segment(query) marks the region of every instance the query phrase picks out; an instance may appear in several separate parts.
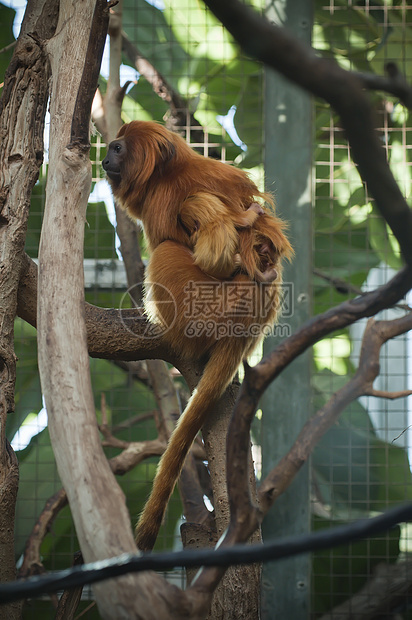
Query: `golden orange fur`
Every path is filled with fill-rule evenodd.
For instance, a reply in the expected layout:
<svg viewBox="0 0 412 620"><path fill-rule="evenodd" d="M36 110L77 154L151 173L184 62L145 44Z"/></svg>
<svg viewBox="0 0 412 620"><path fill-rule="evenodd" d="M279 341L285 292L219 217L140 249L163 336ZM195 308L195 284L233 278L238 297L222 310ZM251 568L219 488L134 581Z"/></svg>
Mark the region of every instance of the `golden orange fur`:
<svg viewBox="0 0 412 620"><path fill-rule="evenodd" d="M117 178L108 176L115 196L131 216L142 222L150 252L164 240L174 240L193 250L196 264L204 271L216 277L229 277L238 266L236 257L240 257L241 266L251 278L259 280L268 268L275 265L278 259L277 250L291 250L283 234L284 225L272 212L272 198L260 191L244 172L232 166L197 154L180 136L153 122L134 121L120 128L117 139L110 144L108 158L113 144L124 150L126 154L122 163L122 174ZM261 207L262 214L258 215L251 207L260 198L266 201L270 208ZM262 253L262 242L266 246Z"/></svg>
<svg viewBox="0 0 412 620"><path fill-rule="evenodd" d="M270 197L262 193L243 171L195 153L181 137L152 122L135 121L122 127L115 141L111 143L103 163L115 197L131 216L142 222L148 248L151 254L145 278L146 297L145 304L149 319L164 330L163 336L175 350L188 359L207 359L204 373L177 425L159 465L151 495L138 522L136 534L139 548L147 551L153 547L166 507L186 456L205 419L233 378L242 360L249 356L263 336L263 329L275 321L279 303L279 286L281 282L282 258L291 254L291 247L284 234L284 225L268 208L257 205L256 200L262 199L271 205Z"/></svg>

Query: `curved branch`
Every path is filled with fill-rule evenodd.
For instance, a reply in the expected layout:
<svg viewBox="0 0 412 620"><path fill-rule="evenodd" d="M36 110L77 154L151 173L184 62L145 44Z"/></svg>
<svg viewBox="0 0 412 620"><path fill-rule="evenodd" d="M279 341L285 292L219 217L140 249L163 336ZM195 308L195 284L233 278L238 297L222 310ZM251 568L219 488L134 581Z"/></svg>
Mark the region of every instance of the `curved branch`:
<svg viewBox="0 0 412 620"><path fill-rule="evenodd" d="M376 131L373 120L374 114L372 107L362 90L362 81L358 76L343 69L333 61L317 56L313 49L296 39L287 30L274 25L236 0L204 0L205 4L209 7L247 53L271 67L296 84L314 95L327 101L339 114L348 139L353 157L358 166L360 173L383 216L391 228L400 245L404 259L408 264L412 264L412 213L399 188L387 163L385 151Z"/></svg>
<svg viewBox="0 0 412 620"><path fill-rule="evenodd" d="M365 73L357 73L355 74L360 80L365 89L376 91L376 90L385 92L399 98L402 104L409 109L412 109L412 88L397 67L396 63L392 62L388 62L385 67L387 77Z"/></svg>
<svg viewBox="0 0 412 620"><path fill-rule="evenodd" d="M274 501L288 486L300 468L306 461L314 446L349 402L361 395L369 388L379 370L379 349L386 340L412 328L412 313L394 321L377 322L365 332L358 370L353 379L333 396L327 404L307 422L292 448L261 484L258 492L259 508L255 505L248 491L247 452L249 445L250 427L261 396L272 380L278 376L283 369L312 344L334 330L351 324L361 318L374 315L380 310L399 301L412 285L412 269L405 268L382 287L359 298L345 302L307 322L303 327L277 347L253 369L245 363L245 376L231 420L227 438L228 487L231 510L231 521L221 545L227 546L245 541L258 526ZM222 577L224 568L208 568L202 570L191 587L196 591L212 590Z"/></svg>
<svg viewBox="0 0 412 620"><path fill-rule="evenodd" d="M358 369L352 379L332 396L330 400L307 422L299 434L292 448L288 453L268 475L259 488L259 504L261 512L266 513L275 500L289 485L292 479L307 460L314 447L325 433L336 421L341 413L349 403L361 396L368 394L374 382L380 371L379 356L382 345L388 340L412 329L412 312L400 318L390 321L376 321L370 318L364 332Z"/></svg>

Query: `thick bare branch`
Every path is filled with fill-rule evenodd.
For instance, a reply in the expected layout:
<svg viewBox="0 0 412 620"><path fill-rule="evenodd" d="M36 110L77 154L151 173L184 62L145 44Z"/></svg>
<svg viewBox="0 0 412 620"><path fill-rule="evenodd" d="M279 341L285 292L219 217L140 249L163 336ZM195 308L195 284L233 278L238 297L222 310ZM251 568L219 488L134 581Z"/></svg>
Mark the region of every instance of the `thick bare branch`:
<svg viewBox="0 0 412 620"><path fill-rule="evenodd" d="M237 0L204 0L206 5L212 10L247 53L271 67L312 94L325 100L336 110L340 117L350 145L352 154L360 173L383 216L391 228L400 245L403 256L407 263L412 264L412 214L390 170L383 145L375 129L373 108L362 90L362 81L356 75L342 69L337 63L319 56L311 48L295 38L287 30L276 26L263 18L259 14Z"/></svg>
<svg viewBox="0 0 412 620"><path fill-rule="evenodd" d="M81 548L85 561L104 559L125 552L136 551L124 496L113 476L101 447L95 416L89 369L84 311L83 254L83 240L85 213L91 182L91 164L86 158L87 146L83 131L90 114L90 109L81 109L80 101L91 100L83 93L95 90L94 74L84 71L84 64L96 64L96 58L88 57L90 35L94 30L94 23L102 24L108 17L106 0L80 4L70 0L61 0L58 33L49 45L53 77L51 107L50 161L48 175L46 206L39 252L38 339L40 375L48 414L50 435L60 477L67 492ZM182 593L159 576L147 573L137 578L129 575L94 588L100 612L103 618L115 618L121 608L123 616L151 619L176 617L177 610L186 612L190 606ZM106 33L103 24L98 30L98 37L104 40Z"/></svg>
<svg viewBox="0 0 412 620"><path fill-rule="evenodd" d="M392 564L383 564L378 565L372 577L355 595L323 616L318 620L331 620L339 618L339 620L374 620L380 617L393 618L397 616L391 611L401 606L408 600L412 593L412 562L408 560Z"/></svg>
<svg viewBox="0 0 412 620"><path fill-rule="evenodd" d="M353 322L357 313L366 314L379 303L385 305L382 289L387 292L389 298L398 301L405 292L399 284L409 282L408 268L404 270L383 287L361 298L362 303L355 304L356 300L342 304L331 311L315 318L286 340L269 356L252 369L246 365L245 376L230 424L227 441L228 487L231 510L231 522L222 544L228 545L244 541L255 530L274 501L288 486L307 459L315 445L349 403L369 390L379 372L379 352L382 345L387 340L412 328L412 313L394 321L371 321L365 331L358 371L350 382L335 394L325 406L311 418L303 428L291 449L262 483L258 491L258 507L251 497L248 488L247 456L249 445L250 426L260 397L272 377L278 375L302 349L315 334L324 331L323 319L330 327L330 320L337 316L349 324ZM224 573L224 568L210 568L202 571L192 585L194 589L213 589ZM276 373L272 372L276 365Z"/></svg>
<svg viewBox="0 0 412 620"><path fill-rule="evenodd" d="M158 358L168 361L174 365L178 364L175 355L165 343L160 338L150 337L148 322L139 309L132 309L122 310L107 308L101 308L85 303L85 314L89 355L93 357L126 361L131 360ZM17 315L35 327L37 326L36 314L38 273L37 265L28 256L24 254L17 298Z"/></svg>
<svg viewBox="0 0 412 620"><path fill-rule="evenodd" d="M57 24L58 2L52 1L33 0L28 2L19 38L10 64L6 72L0 104L0 350L0 581L9 581L15 577L14 539L14 518L19 476L17 459L6 437L7 414L14 411L14 393L16 373L16 359L14 351L14 323L26 228L32 189L37 179L43 155L43 142L44 120L47 102L50 70L44 48L44 41L53 35ZM2 614L11 620L20 616L20 604L13 604L2 609ZM42 20L43 14L48 14L47 24Z"/></svg>

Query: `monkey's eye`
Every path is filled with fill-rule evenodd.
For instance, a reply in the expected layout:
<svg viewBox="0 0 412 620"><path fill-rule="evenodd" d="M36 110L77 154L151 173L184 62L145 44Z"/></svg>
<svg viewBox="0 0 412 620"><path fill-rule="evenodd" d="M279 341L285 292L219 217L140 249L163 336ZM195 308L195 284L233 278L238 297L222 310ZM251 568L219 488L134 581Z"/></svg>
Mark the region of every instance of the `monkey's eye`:
<svg viewBox="0 0 412 620"><path fill-rule="evenodd" d="M120 153L122 149L120 144L115 144L113 148L114 152L116 153Z"/></svg>

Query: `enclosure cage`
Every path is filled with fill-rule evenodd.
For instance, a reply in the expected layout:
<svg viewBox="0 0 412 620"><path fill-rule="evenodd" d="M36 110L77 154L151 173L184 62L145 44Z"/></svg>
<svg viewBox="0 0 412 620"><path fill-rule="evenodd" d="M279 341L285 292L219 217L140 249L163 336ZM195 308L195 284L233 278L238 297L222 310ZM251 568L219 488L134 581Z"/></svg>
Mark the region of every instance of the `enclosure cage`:
<svg viewBox="0 0 412 620"><path fill-rule="evenodd" d="M296 254L285 273L283 309L276 334L266 342L265 353L300 326L306 319L384 283L403 265L398 245L379 213L353 162L340 119L327 104L296 91L286 97L292 107L281 108L282 94L290 87L275 74L245 54L200 0L124 0L121 84L130 81L122 106L122 120L156 120L181 134L201 154L244 168L260 187L274 193L277 213L289 223L289 235ZM374 385L380 396L365 396L350 403L317 445L297 484L291 486L279 512L275 503L263 526L263 539L329 528L380 513L412 499L412 400L409 396L412 347L408 332L383 345L380 355L380 373ZM272 563L264 568L262 618L411 618L412 576L410 526L403 525L363 541L291 560ZM36 329L18 317L15 326L15 348L17 359L16 411L8 417L7 435L19 460L20 478L15 527L17 568L28 561L26 544L45 509L52 512L38 558L46 572L70 567L79 548L69 507L59 503L60 482L50 441L37 366ZM404 0L336 0L307 2L250 0L254 9L287 26L300 38L311 40L316 52L355 72L382 75L394 64L409 83L412 79L412 6ZM366 319L321 339L266 395L253 423L252 440L257 482L267 468L281 458L293 442L307 419L322 407L356 373ZM130 447L158 437L157 405L145 363L89 359L96 410L108 459ZM110 190L100 163L107 149L98 129L92 139L93 186L87 213L84 252L86 301L100 307L131 308ZM412 120L408 108L395 96L374 89L369 95L373 103L380 138L399 186L409 202L411 192ZM150 491L158 457L149 456L117 478L125 494L133 523ZM37 259L44 204L48 159L46 130L44 164L32 195L25 250L32 259ZM0 5L1 37L0 71L3 76L13 50L9 45L18 34L25 3L3 1ZM182 506L176 489L154 550L179 549ZM23 618L54 618L55 595L26 601ZM99 618L90 587L84 589L76 617ZM108 81L110 44L108 39L98 88L104 96ZM182 404L188 400L188 390L178 372L170 369ZM377 316L388 321L408 311L408 298L400 305ZM165 576L176 585L185 587L185 570L177 567ZM213 507L205 489L205 502L210 511ZM143 261L148 258L142 241ZM293 107L301 95L304 103Z"/></svg>

